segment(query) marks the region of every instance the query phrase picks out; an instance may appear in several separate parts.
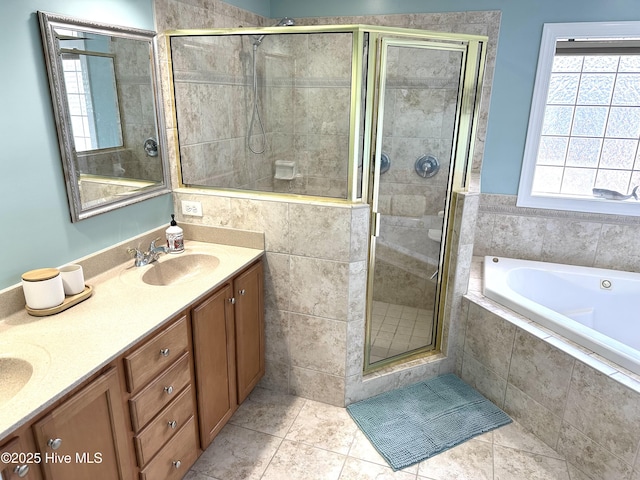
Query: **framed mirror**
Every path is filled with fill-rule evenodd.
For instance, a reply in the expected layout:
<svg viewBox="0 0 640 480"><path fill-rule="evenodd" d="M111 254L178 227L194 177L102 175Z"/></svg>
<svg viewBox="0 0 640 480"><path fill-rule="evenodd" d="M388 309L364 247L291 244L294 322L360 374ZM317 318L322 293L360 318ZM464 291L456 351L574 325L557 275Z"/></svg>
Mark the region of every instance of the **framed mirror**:
<svg viewBox="0 0 640 480"><path fill-rule="evenodd" d="M170 192L159 88L159 77L155 61L156 34L152 31L102 24L39 11L38 14L61 155L72 222L76 221Z"/></svg>

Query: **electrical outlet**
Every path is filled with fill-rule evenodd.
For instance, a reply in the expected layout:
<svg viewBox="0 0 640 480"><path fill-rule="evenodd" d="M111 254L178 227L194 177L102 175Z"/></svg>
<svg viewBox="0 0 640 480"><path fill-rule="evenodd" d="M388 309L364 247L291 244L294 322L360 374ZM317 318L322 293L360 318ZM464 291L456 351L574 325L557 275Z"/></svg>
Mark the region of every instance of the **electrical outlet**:
<svg viewBox="0 0 640 480"><path fill-rule="evenodd" d="M182 213L185 215L202 217L203 215L201 202L195 201L190 201L182 200L181 203L182 209Z"/></svg>

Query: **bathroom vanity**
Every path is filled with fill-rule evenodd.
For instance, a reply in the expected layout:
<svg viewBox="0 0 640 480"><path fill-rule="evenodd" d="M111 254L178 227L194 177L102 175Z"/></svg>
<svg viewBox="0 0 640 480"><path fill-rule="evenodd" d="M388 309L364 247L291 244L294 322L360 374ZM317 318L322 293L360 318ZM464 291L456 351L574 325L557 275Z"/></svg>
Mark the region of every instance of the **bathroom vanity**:
<svg viewBox="0 0 640 480"><path fill-rule="evenodd" d="M144 480L181 479L264 374L263 251L259 249L186 241L186 254L162 256L156 264L134 268L129 261L89 280L96 292L90 299L56 316L35 318L20 311L0 321L0 358L10 359L32 355L24 360L33 366L30 380L10 398L0 397L0 469L3 479L43 479ZM198 264L208 256L218 260L198 271ZM186 265L189 273L179 270Z"/></svg>

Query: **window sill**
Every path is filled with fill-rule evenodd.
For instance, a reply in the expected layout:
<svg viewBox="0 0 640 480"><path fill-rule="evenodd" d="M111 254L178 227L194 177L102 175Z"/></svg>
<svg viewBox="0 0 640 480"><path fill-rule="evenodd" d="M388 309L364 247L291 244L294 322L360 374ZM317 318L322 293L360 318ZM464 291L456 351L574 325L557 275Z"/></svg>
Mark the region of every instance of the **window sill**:
<svg viewBox="0 0 640 480"><path fill-rule="evenodd" d="M631 200L621 201L598 199L577 199L547 195L523 195L519 194L516 203L517 207L523 207L581 212L618 215L635 216L640 216L640 201Z"/></svg>

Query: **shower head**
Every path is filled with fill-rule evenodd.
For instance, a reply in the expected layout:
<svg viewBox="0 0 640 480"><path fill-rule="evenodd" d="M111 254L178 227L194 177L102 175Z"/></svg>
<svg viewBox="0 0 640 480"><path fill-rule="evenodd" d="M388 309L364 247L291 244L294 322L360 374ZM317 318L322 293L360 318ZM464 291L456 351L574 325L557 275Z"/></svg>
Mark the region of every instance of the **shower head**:
<svg viewBox="0 0 640 480"><path fill-rule="evenodd" d="M281 19L275 26L293 26L295 25L295 21L293 18L287 17L285 17Z"/></svg>
<svg viewBox="0 0 640 480"><path fill-rule="evenodd" d="M275 24L272 26L294 26L296 21L292 18L288 17L284 17ZM261 44L265 37L264 33L263 35L258 36L254 36L254 41L253 43L254 47L258 47Z"/></svg>

